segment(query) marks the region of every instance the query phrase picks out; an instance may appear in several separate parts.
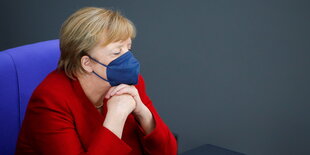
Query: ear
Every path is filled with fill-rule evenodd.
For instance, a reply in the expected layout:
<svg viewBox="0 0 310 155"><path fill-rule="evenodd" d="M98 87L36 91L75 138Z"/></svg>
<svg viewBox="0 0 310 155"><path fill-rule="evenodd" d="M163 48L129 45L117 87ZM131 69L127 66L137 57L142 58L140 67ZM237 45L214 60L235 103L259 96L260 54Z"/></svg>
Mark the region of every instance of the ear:
<svg viewBox="0 0 310 155"><path fill-rule="evenodd" d="M93 71L92 67L93 63L92 63L90 58L87 56L83 56L81 59L81 65L84 70L90 73Z"/></svg>

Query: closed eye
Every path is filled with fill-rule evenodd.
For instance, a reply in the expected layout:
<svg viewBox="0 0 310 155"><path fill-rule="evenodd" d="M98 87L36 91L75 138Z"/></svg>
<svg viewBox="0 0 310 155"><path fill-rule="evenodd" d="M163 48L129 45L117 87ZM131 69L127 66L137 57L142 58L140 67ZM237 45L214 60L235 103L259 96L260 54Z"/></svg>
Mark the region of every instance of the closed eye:
<svg viewBox="0 0 310 155"><path fill-rule="evenodd" d="M113 53L114 55L118 55L122 52L115 52L117 53Z"/></svg>

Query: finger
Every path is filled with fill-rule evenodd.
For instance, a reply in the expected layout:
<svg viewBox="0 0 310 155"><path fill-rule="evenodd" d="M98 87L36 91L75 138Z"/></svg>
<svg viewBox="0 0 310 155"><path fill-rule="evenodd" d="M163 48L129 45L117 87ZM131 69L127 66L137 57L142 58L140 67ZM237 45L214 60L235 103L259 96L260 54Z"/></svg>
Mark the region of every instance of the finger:
<svg viewBox="0 0 310 155"><path fill-rule="evenodd" d="M108 91L105 96L105 98L108 98L106 99L110 98L110 96L111 92L117 87L111 87Z"/></svg>
<svg viewBox="0 0 310 155"><path fill-rule="evenodd" d="M130 96L134 97L138 94L137 93L132 87L124 87L124 88L117 91L116 94L116 95L127 94L132 95Z"/></svg>
<svg viewBox="0 0 310 155"><path fill-rule="evenodd" d="M126 87L128 87L128 85L124 84L120 84L119 86L115 86L117 87L111 91L110 96L116 95L115 94L116 92Z"/></svg>
<svg viewBox="0 0 310 155"><path fill-rule="evenodd" d="M131 93L128 87L125 87L121 89L116 92L115 91L115 95L118 95L127 94L131 95Z"/></svg>

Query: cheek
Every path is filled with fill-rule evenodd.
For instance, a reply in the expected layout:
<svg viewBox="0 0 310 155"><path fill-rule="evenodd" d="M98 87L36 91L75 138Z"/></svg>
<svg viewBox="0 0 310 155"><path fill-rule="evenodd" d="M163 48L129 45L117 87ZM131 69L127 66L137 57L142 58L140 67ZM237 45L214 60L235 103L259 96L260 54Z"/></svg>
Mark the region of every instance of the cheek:
<svg viewBox="0 0 310 155"><path fill-rule="evenodd" d="M108 65L113 61L119 57L121 55L117 55L111 54L111 56L107 57L106 57L105 61L106 63L104 64Z"/></svg>
<svg viewBox="0 0 310 155"><path fill-rule="evenodd" d="M106 71L107 71L106 67L102 66L98 64L98 65L95 66L94 69L95 72L104 78L107 79L107 75Z"/></svg>
<svg viewBox="0 0 310 155"><path fill-rule="evenodd" d="M112 54L107 52L107 51L103 51L105 52L100 52L102 53L98 54L98 59L100 59L100 62L106 65L107 65L115 59L115 56Z"/></svg>

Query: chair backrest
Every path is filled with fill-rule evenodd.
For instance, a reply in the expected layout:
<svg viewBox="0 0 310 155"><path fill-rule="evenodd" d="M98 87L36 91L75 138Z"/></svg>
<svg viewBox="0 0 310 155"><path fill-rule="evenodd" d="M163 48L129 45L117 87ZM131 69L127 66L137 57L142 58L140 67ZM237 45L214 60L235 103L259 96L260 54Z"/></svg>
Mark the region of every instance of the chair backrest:
<svg viewBox="0 0 310 155"><path fill-rule="evenodd" d="M46 41L22 46L2 51L0 51L0 154L7 155L14 154L18 135L27 105L33 91L38 85L47 75L49 73L55 69L60 55L59 40L49 40L51 41Z"/></svg>

